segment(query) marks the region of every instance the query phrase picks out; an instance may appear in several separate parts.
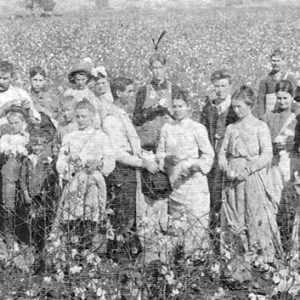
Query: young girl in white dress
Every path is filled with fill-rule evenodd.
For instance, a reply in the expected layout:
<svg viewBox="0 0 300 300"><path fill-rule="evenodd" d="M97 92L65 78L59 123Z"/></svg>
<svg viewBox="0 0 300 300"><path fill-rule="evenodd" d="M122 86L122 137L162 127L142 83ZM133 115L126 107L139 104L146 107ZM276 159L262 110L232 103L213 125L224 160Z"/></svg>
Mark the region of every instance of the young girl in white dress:
<svg viewBox="0 0 300 300"><path fill-rule="evenodd" d="M160 168L162 168L168 173L173 190L169 197L169 208L170 224L176 232L175 246L180 245L184 247L185 256L191 255L195 249L207 248L208 244L209 213L210 209L210 198L206 174L209 172L213 162L214 152L208 138L206 128L201 124L194 121L189 118L189 106L187 93L179 89L172 97L172 107L175 120L170 123L166 123L162 128L159 145L157 151L157 156L160 162Z"/></svg>

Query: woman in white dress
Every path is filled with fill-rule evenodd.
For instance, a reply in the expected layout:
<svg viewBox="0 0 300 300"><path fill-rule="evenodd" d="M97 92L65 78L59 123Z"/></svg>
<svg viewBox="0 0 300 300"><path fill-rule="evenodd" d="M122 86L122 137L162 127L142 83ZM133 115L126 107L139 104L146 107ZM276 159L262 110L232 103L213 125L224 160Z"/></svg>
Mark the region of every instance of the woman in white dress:
<svg viewBox="0 0 300 300"><path fill-rule="evenodd" d="M208 248L208 235L210 203L210 197L206 175L210 170L213 162L214 152L209 141L206 129L203 125L194 121L189 118L189 109L188 96L185 91L179 90L173 94L172 104L174 119L171 123L167 123L162 127L159 145L157 151L157 156L161 167L168 173L172 187L172 192L169 197L169 206L170 226L175 236L175 246L181 245L184 249L185 255L189 256L197 249Z"/></svg>

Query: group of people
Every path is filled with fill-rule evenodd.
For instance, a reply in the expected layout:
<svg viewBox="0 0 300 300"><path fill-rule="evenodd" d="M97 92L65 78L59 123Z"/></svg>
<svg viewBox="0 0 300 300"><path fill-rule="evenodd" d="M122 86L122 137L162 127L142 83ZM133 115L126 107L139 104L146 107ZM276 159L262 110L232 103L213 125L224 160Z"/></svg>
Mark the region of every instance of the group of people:
<svg viewBox="0 0 300 300"><path fill-rule="evenodd" d="M153 78L135 93L132 79L121 77L110 79L104 67L93 67L91 61L85 60L75 65L68 75L70 87L60 100L46 90L46 73L42 67L32 67L29 72L31 87L28 92L12 85L15 67L8 61L0 61L0 96L1 234L7 248L14 248L15 243L33 244L38 252L42 252L49 237L56 238L66 233L82 249L93 248L114 259L143 257L146 263L156 260L167 260L170 253L182 248L184 256L193 257L198 250L221 252L238 242L240 251L256 251L269 260L282 252L291 250L298 229L295 225L296 213L291 213L291 207L296 209L297 204L289 195L297 197L300 181L297 168L300 137L298 124L297 79L282 71L284 56L280 50L275 50L271 56L272 70L260 84L257 98L250 86L242 86L231 94L232 76L227 70L217 70L211 76L213 91L205 99L199 120L191 120L191 107L188 92L171 82L167 77L167 61L165 56L156 52L149 58L149 68Z"/></svg>

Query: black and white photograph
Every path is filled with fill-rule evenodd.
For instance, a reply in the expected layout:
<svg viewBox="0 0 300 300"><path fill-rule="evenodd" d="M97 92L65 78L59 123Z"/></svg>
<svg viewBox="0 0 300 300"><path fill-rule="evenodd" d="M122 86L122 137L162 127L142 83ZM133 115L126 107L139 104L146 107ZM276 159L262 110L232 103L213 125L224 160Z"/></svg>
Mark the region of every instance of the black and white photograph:
<svg viewBox="0 0 300 300"><path fill-rule="evenodd" d="M300 0L0 0L0 300L300 300Z"/></svg>

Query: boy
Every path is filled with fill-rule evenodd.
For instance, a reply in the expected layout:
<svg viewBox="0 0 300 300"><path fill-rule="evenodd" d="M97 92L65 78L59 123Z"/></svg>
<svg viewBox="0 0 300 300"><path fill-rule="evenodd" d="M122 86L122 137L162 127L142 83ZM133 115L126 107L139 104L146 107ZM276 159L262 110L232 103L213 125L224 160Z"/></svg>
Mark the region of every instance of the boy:
<svg viewBox="0 0 300 300"><path fill-rule="evenodd" d="M275 107L276 102L275 87L280 80L285 79L289 80L292 84L296 86L296 82L293 76L284 71L285 59L283 51L279 49L275 49L270 56L271 67L271 71L265 78L260 81L259 86L257 99L256 106L256 115L260 118L267 112L273 111Z"/></svg>
<svg viewBox="0 0 300 300"><path fill-rule="evenodd" d="M212 95L207 96L206 101L200 116L200 122L206 127L210 142L215 151L215 160L211 170L207 175L210 194L210 200L212 216L211 215L212 228L217 227L220 221L218 216L221 207L223 180L223 174L219 168L217 159L220 148L224 137L226 126L232 123L237 119L231 105L231 95L230 95L232 80L230 73L225 68L214 72L211 76L211 81L214 87Z"/></svg>
<svg viewBox="0 0 300 300"><path fill-rule="evenodd" d="M21 106L28 111L30 119L32 123L39 123L41 119L39 112L35 109L32 101L30 97L26 91L20 88L15 87L11 85L12 81L13 81L14 69L13 65L7 61L0 61L0 121L0 125L7 124L7 119L3 116L5 116L5 111L12 105L16 105Z"/></svg>

